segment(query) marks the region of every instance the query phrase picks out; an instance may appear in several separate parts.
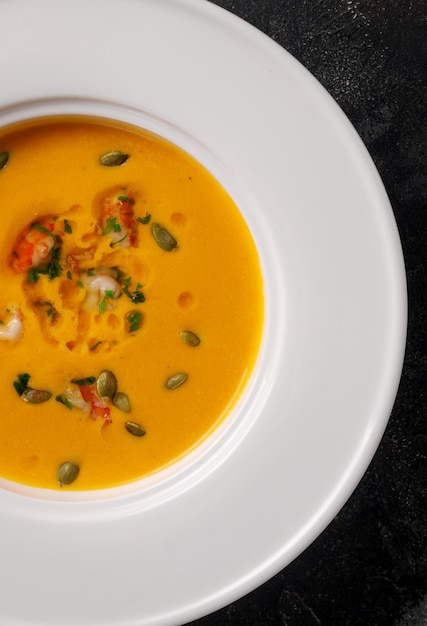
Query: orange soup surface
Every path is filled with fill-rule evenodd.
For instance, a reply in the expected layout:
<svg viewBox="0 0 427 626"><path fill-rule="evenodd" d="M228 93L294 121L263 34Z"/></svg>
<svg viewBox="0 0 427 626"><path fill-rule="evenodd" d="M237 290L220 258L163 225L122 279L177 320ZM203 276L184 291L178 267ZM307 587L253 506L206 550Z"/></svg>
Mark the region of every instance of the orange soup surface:
<svg viewBox="0 0 427 626"><path fill-rule="evenodd" d="M83 117L62 117L22 122L0 132L0 268L2 279L0 294L0 346L2 357L0 440L0 477L27 485L52 489L87 490L118 486L148 476L183 457L208 436L229 412L248 380L257 357L263 326L263 284L256 248L244 219L228 194L206 169L180 148L148 132L124 124Z"/></svg>

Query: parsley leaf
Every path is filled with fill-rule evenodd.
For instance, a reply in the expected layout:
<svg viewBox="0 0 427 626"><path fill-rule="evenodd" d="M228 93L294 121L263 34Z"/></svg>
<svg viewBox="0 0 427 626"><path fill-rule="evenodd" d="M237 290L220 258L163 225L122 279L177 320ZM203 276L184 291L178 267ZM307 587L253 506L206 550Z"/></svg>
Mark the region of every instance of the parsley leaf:
<svg viewBox="0 0 427 626"><path fill-rule="evenodd" d="M145 297L141 289L142 285L138 282L135 290L131 291L130 288L131 281L131 277L127 277L122 279L122 283L123 293L135 304L145 302Z"/></svg>
<svg viewBox="0 0 427 626"><path fill-rule="evenodd" d="M16 381L14 381L13 385L19 396L21 396L27 388L28 387L28 383L30 379L30 375L28 374L19 374Z"/></svg>
<svg viewBox="0 0 427 626"><path fill-rule="evenodd" d="M90 351L93 351L97 349L102 343L102 341L100 340L98 341L94 344L94 345L90 347Z"/></svg>
<svg viewBox="0 0 427 626"><path fill-rule="evenodd" d="M37 222L32 225L32 228L46 235L47 235L51 236L55 241L56 239L56 238L53 232L52 232L47 228L40 224L40 223Z"/></svg>
<svg viewBox="0 0 427 626"><path fill-rule="evenodd" d="M114 241L110 243L110 247L112 247L120 243L126 239L127 237L127 235L124 235L123 237L118 240Z"/></svg>
<svg viewBox="0 0 427 626"><path fill-rule="evenodd" d="M62 269L59 262L59 258L61 249L60 247L53 248L52 258L48 266L47 272L49 280L53 280L53 279L62 275Z"/></svg>
<svg viewBox="0 0 427 626"><path fill-rule="evenodd" d="M135 204L135 200L134 199L124 195L121 195L116 198L120 201L131 205Z"/></svg>
<svg viewBox="0 0 427 626"><path fill-rule="evenodd" d="M46 315L50 318L51 324L53 324L57 318L59 314L59 312L58 311L50 301L37 301L36 300L35 305L39 307L46 307L45 309Z"/></svg>
<svg viewBox="0 0 427 626"><path fill-rule="evenodd" d="M67 407L67 408L71 410L73 407L71 400L70 400L64 395L57 395L55 399L60 403Z"/></svg>
<svg viewBox="0 0 427 626"><path fill-rule="evenodd" d="M142 313L138 311L132 311L128 313L126 317L128 325L128 330L130 333L135 332L141 327L142 319Z"/></svg>
<svg viewBox="0 0 427 626"><path fill-rule="evenodd" d="M89 386L95 383L96 381L96 377L94 376L90 376L80 379L72 379L71 382L79 386Z"/></svg>
<svg viewBox="0 0 427 626"><path fill-rule="evenodd" d="M146 214L144 217L136 217L137 221L144 225L148 224L151 218L151 213L150 215L147 211Z"/></svg>
<svg viewBox="0 0 427 626"><path fill-rule="evenodd" d="M29 283L36 284L39 278L39 270L36 268L30 268L27 275L27 282Z"/></svg>
<svg viewBox="0 0 427 626"><path fill-rule="evenodd" d="M117 218L115 217L109 217L107 220L106 225L103 231L102 235L107 235L111 233L112 232L120 232L121 230L121 226L117 222Z"/></svg>
<svg viewBox="0 0 427 626"><path fill-rule="evenodd" d="M111 290L105 290L104 292L104 296L98 305L98 311L100 315L104 313L107 309L108 303L107 305L107 300L110 299L115 299L114 292Z"/></svg>
<svg viewBox="0 0 427 626"><path fill-rule="evenodd" d="M61 250L61 247L55 247L52 252L52 257L46 268L42 268L38 267L33 267L28 270L27 277L27 283L37 283L40 275L41 274L47 275L49 280L53 280L53 279L62 275L62 270L59 259Z"/></svg>

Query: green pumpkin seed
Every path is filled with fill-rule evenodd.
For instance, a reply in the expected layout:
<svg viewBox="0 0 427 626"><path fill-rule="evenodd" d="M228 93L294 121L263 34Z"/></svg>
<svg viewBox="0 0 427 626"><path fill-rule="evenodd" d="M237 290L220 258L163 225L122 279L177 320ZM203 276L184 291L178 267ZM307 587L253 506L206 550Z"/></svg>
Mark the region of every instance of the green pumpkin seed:
<svg viewBox="0 0 427 626"><path fill-rule="evenodd" d="M163 227L157 223L153 223L151 229L154 238L159 247L166 251L170 252L176 248L178 244L175 238Z"/></svg>
<svg viewBox="0 0 427 626"><path fill-rule="evenodd" d="M177 373L172 376L167 380L165 384L166 388L171 390L175 389L181 385L188 379L188 375L185 373Z"/></svg>
<svg viewBox="0 0 427 626"><path fill-rule="evenodd" d="M9 152L5 151L0 153L0 170L4 168L6 165L9 159Z"/></svg>
<svg viewBox="0 0 427 626"><path fill-rule="evenodd" d="M99 375L96 382L97 390L98 393L101 398L108 400L112 398L116 392L117 388L117 380L115 375L111 371L107 370L103 370Z"/></svg>
<svg viewBox="0 0 427 626"><path fill-rule="evenodd" d="M112 401L114 405L115 406L120 410L123 412L130 412L131 408L130 400L126 394L122 392L116 392L113 396Z"/></svg>
<svg viewBox="0 0 427 626"><path fill-rule="evenodd" d="M134 436L139 437L143 437L146 433L145 429L139 424L135 422L131 421L126 421L125 423L125 427L128 432Z"/></svg>
<svg viewBox="0 0 427 626"><path fill-rule="evenodd" d="M22 400L29 403L34 404L38 404L43 403L49 400L52 396L51 392L44 390L40 390L34 389L27 387L21 395Z"/></svg>
<svg viewBox="0 0 427 626"><path fill-rule="evenodd" d="M102 155L99 160L100 164L104 166L110 167L119 166L125 163L129 157L129 155L124 153L119 150L112 150Z"/></svg>
<svg viewBox="0 0 427 626"><path fill-rule="evenodd" d="M179 333L182 340L184 344L194 347L198 346L200 343L200 339L194 332L186 330L184 330Z"/></svg>
<svg viewBox="0 0 427 626"><path fill-rule="evenodd" d="M78 475L80 470L79 466L71 462L68 461L61 464L57 471L56 477L58 482L61 487L64 485L68 485L75 481Z"/></svg>

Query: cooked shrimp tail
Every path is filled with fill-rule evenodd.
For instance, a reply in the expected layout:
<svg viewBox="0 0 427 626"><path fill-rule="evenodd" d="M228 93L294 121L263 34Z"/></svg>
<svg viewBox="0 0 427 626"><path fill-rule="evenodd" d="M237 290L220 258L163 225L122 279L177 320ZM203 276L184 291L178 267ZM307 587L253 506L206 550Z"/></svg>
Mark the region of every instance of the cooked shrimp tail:
<svg viewBox="0 0 427 626"><path fill-rule="evenodd" d="M54 222L52 218L48 218L40 221L34 222L18 238L12 252L11 259L11 266L16 273L22 273L34 268L38 267L50 260L55 243L54 226Z"/></svg>
<svg viewBox="0 0 427 626"><path fill-rule="evenodd" d="M111 247L126 248L136 245L136 236L137 230L133 207L135 201L131 195L127 194L124 189L103 198L101 202L101 220L102 234L111 238L113 242L109 243Z"/></svg>

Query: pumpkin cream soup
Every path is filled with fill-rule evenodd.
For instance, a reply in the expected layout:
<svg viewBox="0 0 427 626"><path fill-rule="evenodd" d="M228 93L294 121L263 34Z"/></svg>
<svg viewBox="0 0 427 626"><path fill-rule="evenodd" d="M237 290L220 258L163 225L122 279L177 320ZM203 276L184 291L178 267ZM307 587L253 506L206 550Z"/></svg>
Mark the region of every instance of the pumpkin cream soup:
<svg viewBox="0 0 427 626"><path fill-rule="evenodd" d="M117 486L145 477L176 461L200 443L223 420L247 382L257 356L263 325L263 286L258 257L250 232L234 203L217 181L187 153L153 134L126 125L82 117L61 117L19 123L0 132L1 271L0 310L0 347L2 354L0 441L0 477L35 487L87 490Z"/></svg>

